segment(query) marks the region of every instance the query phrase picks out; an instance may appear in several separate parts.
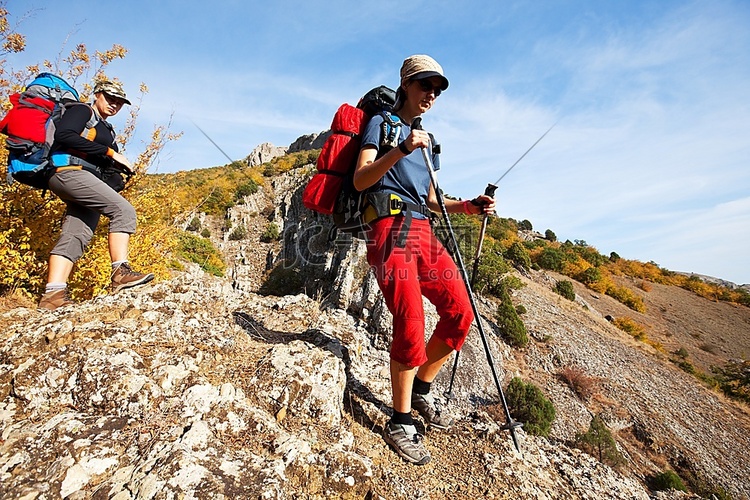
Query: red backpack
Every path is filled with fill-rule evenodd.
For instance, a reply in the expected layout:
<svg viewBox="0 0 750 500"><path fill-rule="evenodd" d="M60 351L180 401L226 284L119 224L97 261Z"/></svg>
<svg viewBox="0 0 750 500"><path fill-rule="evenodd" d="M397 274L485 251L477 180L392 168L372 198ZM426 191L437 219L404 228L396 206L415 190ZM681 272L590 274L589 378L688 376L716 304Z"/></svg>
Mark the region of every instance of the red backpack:
<svg viewBox="0 0 750 500"><path fill-rule="evenodd" d="M12 107L0 123L0 132L7 136L5 145L8 150L8 182L15 180L39 188L47 189L47 181L51 171L50 150L54 139L55 125L65 111L66 107L75 104L80 104L78 92L62 78L52 73L40 73L23 91L10 96ZM92 128L97 124L94 116L86 128Z"/></svg>
<svg viewBox="0 0 750 500"><path fill-rule="evenodd" d="M352 182L353 174L361 144L362 135L371 117L381 113L386 117L389 128L388 136L398 138L401 123L391 118L390 113L395 102L395 92L387 87L381 86L370 91L362 97L356 107L343 103L335 113L331 126L331 134L324 143L316 164L317 171L311 179L303 192L302 199L304 206L319 213L333 216L334 228L361 237L361 193L355 190Z"/></svg>

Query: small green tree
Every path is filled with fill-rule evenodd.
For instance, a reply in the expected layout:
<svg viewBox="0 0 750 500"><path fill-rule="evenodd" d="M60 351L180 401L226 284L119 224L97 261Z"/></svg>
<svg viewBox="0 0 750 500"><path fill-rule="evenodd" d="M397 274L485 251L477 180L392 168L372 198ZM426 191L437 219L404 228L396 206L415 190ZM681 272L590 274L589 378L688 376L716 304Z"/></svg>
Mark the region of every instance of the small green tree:
<svg viewBox="0 0 750 500"><path fill-rule="evenodd" d="M648 482L651 489L655 491L676 490L686 492L688 492L681 478L672 470L665 470L665 471L657 474L651 477Z"/></svg>
<svg viewBox="0 0 750 500"><path fill-rule="evenodd" d="M553 242L557 241L557 236L552 230L548 229L545 232L545 239L551 242Z"/></svg>
<svg viewBox="0 0 750 500"><path fill-rule="evenodd" d="M526 328L518 314L505 287L501 285L500 290L500 303L497 308L495 316L498 326L503 335L512 346L523 348L528 344L529 340Z"/></svg>
<svg viewBox="0 0 750 500"><path fill-rule="evenodd" d="M531 434L541 436L548 436L555 417L555 408L551 401L547 399L539 388L531 383L525 383L520 378L514 377L508 385L506 393L507 402L513 417L523 423L524 429Z"/></svg>
<svg viewBox="0 0 750 500"><path fill-rule="evenodd" d="M235 200L239 201L245 197L253 194L257 192L258 188L257 184L254 181L250 180L238 186L235 192Z"/></svg>
<svg viewBox="0 0 750 500"><path fill-rule="evenodd" d="M222 277L224 275L225 265L219 251L213 246L209 240L203 239L191 233L184 232L179 234L178 239L178 255L184 259L199 264L203 270L216 276Z"/></svg>
<svg viewBox="0 0 750 500"><path fill-rule="evenodd" d="M201 229L201 224L200 219L196 216L197 217L193 217L186 228L187 231L196 232Z"/></svg>
<svg viewBox="0 0 750 500"><path fill-rule="evenodd" d="M515 241L505 253L505 257L509 260L513 262L527 270L531 268L531 260L529 254L527 250L521 242Z"/></svg>
<svg viewBox="0 0 750 500"><path fill-rule="evenodd" d="M621 464L624 460L617 448L616 443L611 433L602 420L597 414L592 420L587 432L577 434L575 441L577 447L589 454L597 458L601 462L611 466L615 466Z"/></svg>
<svg viewBox="0 0 750 500"><path fill-rule="evenodd" d="M495 241L487 240L485 243L478 267L477 278L474 287L478 292L499 297L503 286L503 276L511 270L511 268L507 261L503 258L499 244Z"/></svg>
<svg viewBox="0 0 750 500"><path fill-rule="evenodd" d="M229 193L227 193L227 190L219 186L214 186L200 209L208 214L225 216L228 209L235 205L234 200L230 199Z"/></svg>
<svg viewBox="0 0 750 500"><path fill-rule="evenodd" d="M555 288L555 292L567 299L573 301L575 300L575 293L573 285L571 281L565 280L561 280L556 283Z"/></svg>
<svg viewBox="0 0 750 500"><path fill-rule="evenodd" d="M261 241L267 243L278 240L280 236L280 231L278 226L274 223L270 223L266 228L260 237Z"/></svg>
<svg viewBox="0 0 750 500"><path fill-rule="evenodd" d="M579 277L578 275L578 280L585 285L588 286L600 281L603 279L602 273L598 267L588 267Z"/></svg>
<svg viewBox="0 0 750 500"><path fill-rule="evenodd" d="M565 260L565 254L561 249L552 247L551 246L545 248L541 253L537 259L538 265L544 269L560 272L562 271Z"/></svg>
<svg viewBox="0 0 750 500"><path fill-rule="evenodd" d="M247 236L247 231L244 225L240 225L235 227L229 235L228 239L231 241L237 241L245 239Z"/></svg>
<svg viewBox="0 0 750 500"><path fill-rule="evenodd" d="M731 360L722 367L713 367L712 369L717 376L720 388L727 395L735 399L750 403L750 361L744 360Z"/></svg>
<svg viewBox="0 0 750 500"><path fill-rule="evenodd" d="M519 229L521 230L525 230L529 231L533 230L533 228L532 223L528 220L524 219L526 220L520 221L517 224Z"/></svg>

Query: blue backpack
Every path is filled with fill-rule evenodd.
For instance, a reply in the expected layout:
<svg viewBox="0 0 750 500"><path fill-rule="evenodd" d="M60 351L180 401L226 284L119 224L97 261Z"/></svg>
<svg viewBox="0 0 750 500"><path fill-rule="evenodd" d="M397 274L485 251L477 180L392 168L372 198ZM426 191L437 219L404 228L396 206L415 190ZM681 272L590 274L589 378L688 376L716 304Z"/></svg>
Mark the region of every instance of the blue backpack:
<svg viewBox="0 0 750 500"><path fill-rule="evenodd" d="M29 83L24 91L10 96L13 107L0 123L0 131L7 136L6 145L8 152L8 182L18 181L37 188L46 189L48 180L52 172L52 164L50 160L50 151L54 138L57 123L69 106L80 103L78 92L62 78L50 73L42 73ZM95 127L98 120L93 112L92 118L86 125L86 130Z"/></svg>

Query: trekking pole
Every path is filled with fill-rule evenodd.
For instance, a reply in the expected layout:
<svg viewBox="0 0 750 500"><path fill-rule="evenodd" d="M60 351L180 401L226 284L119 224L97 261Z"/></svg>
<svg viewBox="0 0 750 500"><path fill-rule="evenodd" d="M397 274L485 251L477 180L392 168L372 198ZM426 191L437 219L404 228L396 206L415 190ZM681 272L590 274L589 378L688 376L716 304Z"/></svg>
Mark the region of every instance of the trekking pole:
<svg viewBox="0 0 750 500"><path fill-rule="evenodd" d="M466 287L472 309L493 378L501 400L507 423L501 427L505 430L509 430L516 450L521 453L515 430L523 425L515 421L510 414L506 399L497 374L487 338L482 324L481 319L467 274L450 221L443 197L441 193L429 154L425 148L421 148L423 158L431 180L441 212L446 224L453 245L456 250L455 255L460 273ZM411 128L415 130L422 130L421 117L417 117L412 123Z"/></svg>
<svg viewBox="0 0 750 500"><path fill-rule="evenodd" d="M227 158L231 165L234 161L229 156L211 137L193 121L191 120L193 124L218 150L222 153L225 158Z"/></svg>
<svg viewBox="0 0 750 500"><path fill-rule="evenodd" d="M530 152L554 127L558 123L556 122L543 134L497 179L494 184L488 184L484 194L490 197L494 197L495 192L501 180ZM479 236L477 248L474 257L472 273L470 284L472 289L475 287L480 261L482 247L488 223L489 215L484 214ZM443 394L448 401L455 399L453 391L453 387L458 364L459 352L456 352L448 390Z"/></svg>
<svg viewBox="0 0 750 500"><path fill-rule="evenodd" d="M472 289L475 286L478 273L479 262L481 254L483 242L488 224L489 214L484 214L480 231L478 243L474 258L471 280ZM485 190L484 194L493 199L498 185L488 184Z"/></svg>
<svg viewBox="0 0 750 500"><path fill-rule="evenodd" d="M478 243L474 258L472 273L470 284L471 289L473 290L475 286L478 273L479 263L484 238L489 218L489 214L484 214L480 231ZM448 390L443 394L449 402L455 398L453 387L457 370L459 355L459 351L457 351L454 357L454 361ZM494 197L497 186L489 183L485 190L484 194L490 197Z"/></svg>

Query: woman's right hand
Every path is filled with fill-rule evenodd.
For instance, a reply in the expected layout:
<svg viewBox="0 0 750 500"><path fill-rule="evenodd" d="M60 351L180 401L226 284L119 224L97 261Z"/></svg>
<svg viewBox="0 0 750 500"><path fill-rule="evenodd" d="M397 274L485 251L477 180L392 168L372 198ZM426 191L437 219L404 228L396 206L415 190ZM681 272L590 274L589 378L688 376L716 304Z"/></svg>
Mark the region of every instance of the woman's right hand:
<svg viewBox="0 0 750 500"><path fill-rule="evenodd" d="M409 151L413 151L419 148L424 148L429 147L430 141L430 137L428 132L421 130L412 129L410 133L407 138L403 141L405 145Z"/></svg>

